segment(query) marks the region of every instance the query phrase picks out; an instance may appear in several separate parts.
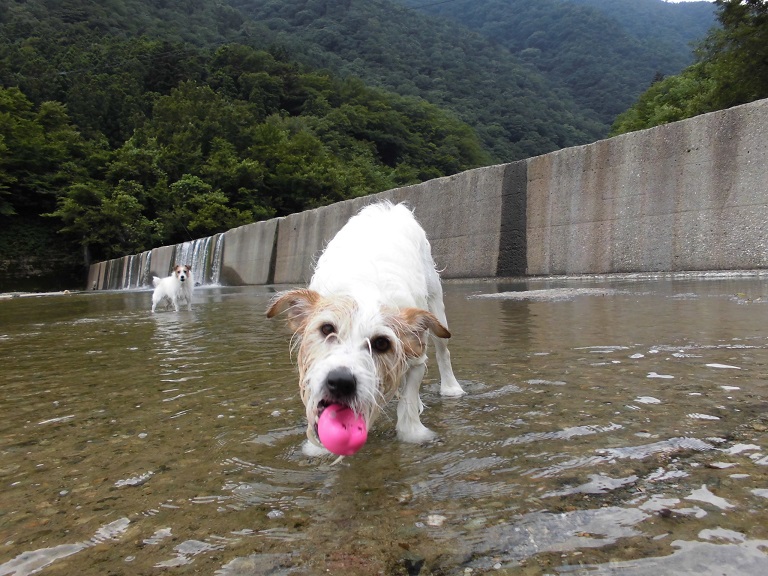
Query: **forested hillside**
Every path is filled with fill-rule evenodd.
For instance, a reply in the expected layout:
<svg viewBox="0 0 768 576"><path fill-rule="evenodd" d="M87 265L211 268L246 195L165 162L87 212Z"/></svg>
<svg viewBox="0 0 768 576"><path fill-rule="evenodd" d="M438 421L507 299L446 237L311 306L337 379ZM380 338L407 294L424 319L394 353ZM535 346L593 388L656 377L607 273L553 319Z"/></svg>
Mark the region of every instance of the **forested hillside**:
<svg viewBox="0 0 768 576"><path fill-rule="evenodd" d="M674 4L656 0L488 0L453 0L449 2L425 2L421 0L401 0L404 4L419 8L423 12L451 19L478 32L508 49L512 54L538 71L551 83L575 101L582 113L593 113L607 131L617 115L627 109L644 90L657 78L677 73L694 61L691 42L702 39L715 22L714 6L708 2Z"/></svg>
<svg viewBox="0 0 768 576"><path fill-rule="evenodd" d="M652 127L768 97L768 0L716 0L720 28L714 29L709 33L697 52L696 62L677 75L659 80L640 96L634 105L618 117L611 133L616 134Z"/></svg>
<svg viewBox="0 0 768 576"><path fill-rule="evenodd" d="M566 91L560 89L497 43L453 21L416 12L390 0L231 0L231 4L275 33L277 41L310 65L329 69L344 76L353 75L401 94L417 96L452 111L476 129L485 147L497 162L512 161L595 140L606 134L610 123L601 122L593 113L579 109Z"/></svg>
<svg viewBox="0 0 768 576"><path fill-rule="evenodd" d="M626 58L625 69L640 67L632 41L621 50L604 49L607 28L624 26L583 4L598 4L600 0L540 0L519 4L519 15L536 14L538 28L526 28L531 46L510 45L491 35L468 29L469 13L461 23L384 0L0 0L0 290L7 289L4 278L47 272L59 285L71 285L86 263L205 235L248 222L449 174L480 165L520 159L604 137L627 81L614 70L601 77L583 57L586 52ZM470 8L489 3L457 0L439 5Z"/></svg>
<svg viewBox="0 0 768 576"><path fill-rule="evenodd" d="M424 101L372 88L353 78L344 79L300 65L279 49L264 51L231 42L207 50L185 43L134 35L134 31L161 29L158 18L166 13L165 26L180 38L211 15L210 2L162 2L163 9L150 19L155 2L131 4L145 19L136 25L118 2L39 1L1 3L0 20L0 262L6 278L46 271L64 287L90 262L210 234L248 222L453 173L491 162L472 128ZM229 33L248 32L231 13L216 29Z"/></svg>
<svg viewBox="0 0 768 576"><path fill-rule="evenodd" d="M644 49L656 50L660 48L668 52L671 58L679 59L681 53L688 56L684 59L690 62L693 51L692 43L697 43L717 24L714 5L711 1L669 2L665 0L564 0L570 3L592 7L604 15L614 20L631 35L645 44Z"/></svg>

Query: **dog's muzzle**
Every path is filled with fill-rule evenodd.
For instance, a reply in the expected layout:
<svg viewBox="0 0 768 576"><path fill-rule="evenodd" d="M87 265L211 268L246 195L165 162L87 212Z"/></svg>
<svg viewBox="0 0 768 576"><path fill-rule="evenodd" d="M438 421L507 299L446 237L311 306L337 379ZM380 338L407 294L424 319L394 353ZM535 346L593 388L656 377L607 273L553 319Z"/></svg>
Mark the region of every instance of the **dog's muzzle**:
<svg viewBox="0 0 768 576"><path fill-rule="evenodd" d="M349 368L343 367L335 368L329 372L326 381L326 387L332 399L341 401L348 400L354 397L357 386L356 378Z"/></svg>
<svg viewBox="0 0 768 576"><path fill-rule="evenodd" d="M327 406L334 404L341 404L347 406L353 405L357 388L357 381L354 375L350 369L346 367L339 367L331 370L326 377L325 382L325 397L318 402L316 409L316 418L314 424L310 427L314 432L317 445L322 446L317 431L317 422L320 416Z"/></svg>

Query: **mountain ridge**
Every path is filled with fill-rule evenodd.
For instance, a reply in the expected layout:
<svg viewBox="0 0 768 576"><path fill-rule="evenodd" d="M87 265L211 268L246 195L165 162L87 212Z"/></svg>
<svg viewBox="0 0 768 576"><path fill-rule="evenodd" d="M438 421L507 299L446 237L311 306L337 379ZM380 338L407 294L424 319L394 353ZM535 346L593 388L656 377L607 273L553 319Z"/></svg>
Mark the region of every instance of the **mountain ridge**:
<svg viewBox="0 0 768 576"><path fill-rule="evenodd" d="M425 3L420 0L399 0L404 4L434 15L452 19L507 48L511 54L530 64L558 89L564 91L577 105L580 111L593 114L605 126L610 126L617 116L631 106L643 91L660 77L677 73L693 62L692 43L701 39L716 22L714 5L708 2L673 4L657 0L517 0L452 0L448 2Z"/></svg>

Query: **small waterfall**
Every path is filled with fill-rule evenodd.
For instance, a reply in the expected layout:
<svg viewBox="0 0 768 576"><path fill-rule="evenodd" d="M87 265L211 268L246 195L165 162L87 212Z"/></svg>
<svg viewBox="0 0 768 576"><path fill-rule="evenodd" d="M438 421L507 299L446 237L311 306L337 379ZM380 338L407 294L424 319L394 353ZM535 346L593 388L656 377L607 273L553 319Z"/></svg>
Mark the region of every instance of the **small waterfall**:
<svg viewBox="0 0 768 576"><path fill-rule="evenodd" d="M219 285L225 233L219 233L212 236L186 242L173 246L173 254L170 265L178 264L191 266L194 280L197 285ZM170 274L170 270L152 270L152 249L140 253L110 260L105 263L105 271L103 280L100 285L100 289L117 290L125 290L152 287L152 275L162 276Z"/></svg>
<svg viewBox="0 0 768 576"><path fill-rule="evenodd" d="M141 286L141 264L142 254L137 254L124 257L125 263L123 275L123 282L122 289L134 289Z"/></svg>
<svg viewBox="0 0 768 576"><path fill-rule="evenodd" d="M206 266L206 258L211 241L211 237L207 237L195 241L192 251L191 265L194 276L197 282L201 284L207 284L208 280Z"/></svg>
<svg viewBox="0 0 768 576"><path fill-rule="evenodd" d="M223 233L175 245L174 262L179 264L191 266L194 279L196 284L209 285L217 285L219 281L223 243Z"/></svg>
<svg viewBox="0 0 768 576"><path fill-rule="evenodd" d="M220 285L220 276L224 244L224 237L225 233L218 233L213 238L213 244L214 244L210 269L211 268L210 283L216 285Z"/></svg>
<svg viewBox="0 0 768 576"><path fill-rule="evenodd" d="M148 250L141 254L141 275L138 283L138 287L152 286L151 275L151 257L152 251Z"/></svg>
<svg viewBox="0 0 768 576"><path fill-rule="evenodd" d="M132 286L130 286L133 268L132 264L135 257L135 255L130 255L123 258L123 265L122 284L121 289L128 289Z"/></svg>
<svg viewBox="0 0 768 576"><path fill-rule="evenodd" d="M128 284L131 274L131 266L130 266L133 256L126 256L121 259L122 269L120 276L120 283L118 287L120 289L124 289L130 287L126 284Z"/></svg>
<svg viewBox="0 0 768 576"><path fill-rule="evenodd" d="M105 283L106 288L112 290L117 290L121 288L122 284L121 280L125 265L123 261L125 258L109 259L107 266L107 273Z"/></svg>
<svg viewBox="0 0 768 576"><path fill-rule="evenodd" d="M188 265L192 266L191 258L191 254L193 250L195 241L190 241L175 245L171 265L171 269L175 265ZM198 274L193 265L192 271L196 279Z"/></svg>

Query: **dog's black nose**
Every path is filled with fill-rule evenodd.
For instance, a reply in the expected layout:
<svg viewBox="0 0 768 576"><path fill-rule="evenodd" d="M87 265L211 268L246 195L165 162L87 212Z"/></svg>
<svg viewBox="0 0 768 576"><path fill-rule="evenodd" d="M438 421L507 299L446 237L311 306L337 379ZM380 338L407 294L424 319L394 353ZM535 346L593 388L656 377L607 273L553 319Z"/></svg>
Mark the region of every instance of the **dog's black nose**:
<svg viewBox="0 0 768 576"><path fill-rule="evenodd" d="M344 367L332 369L328 374L326 382L328 390L332 395L339 397L351 396L356 392L356 378L348 368Z"/></svg>

